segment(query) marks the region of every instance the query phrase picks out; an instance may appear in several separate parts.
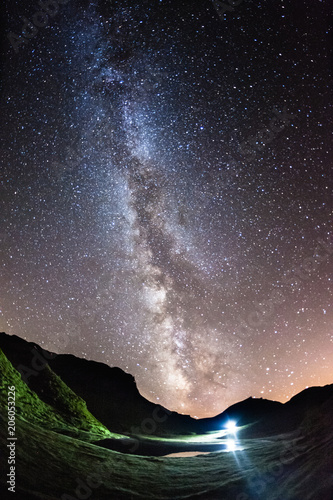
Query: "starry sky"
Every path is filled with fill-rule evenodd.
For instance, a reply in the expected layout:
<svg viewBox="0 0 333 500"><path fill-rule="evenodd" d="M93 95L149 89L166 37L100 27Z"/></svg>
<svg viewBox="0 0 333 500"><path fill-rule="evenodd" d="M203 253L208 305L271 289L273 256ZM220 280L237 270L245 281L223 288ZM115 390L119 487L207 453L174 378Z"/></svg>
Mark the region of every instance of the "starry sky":
<svg viewBox="0 0 333 500"><path fill-rule="evenodd" d="M333 257L332 207L332 45L330 0L282 0L222 2L166 0L124 1L45 0L44 14L35 3L5 0L2 7L5 25L1 57L1 254L0 331L21 336L54 352L69 353L117 366L134 375L142 396L176 411L198 417L214 416L233 403L251 396L285 401L305 387L333 383L332 279Z"/></svg>

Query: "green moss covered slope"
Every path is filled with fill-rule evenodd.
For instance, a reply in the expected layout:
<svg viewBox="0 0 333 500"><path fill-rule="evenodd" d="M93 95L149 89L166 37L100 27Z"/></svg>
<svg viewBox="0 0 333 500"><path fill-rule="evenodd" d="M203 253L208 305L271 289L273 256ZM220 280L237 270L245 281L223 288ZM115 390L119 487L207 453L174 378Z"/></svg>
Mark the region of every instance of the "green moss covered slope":
<svg viewBox="0 0 333 500"><path fill-rule="evenodd" d="M85 401L77 395L47 366L43 369L43 377L31 377L30 382L31 388L23 381L19 372L14 368L0 348L0 405L3 413L7 408L8 387L15 386L16 402L16 412L17 418L39 425L50 430L66 434L79 435L83 439L86 432L88 440L110 437L110 432L87 410Z"/></svg>

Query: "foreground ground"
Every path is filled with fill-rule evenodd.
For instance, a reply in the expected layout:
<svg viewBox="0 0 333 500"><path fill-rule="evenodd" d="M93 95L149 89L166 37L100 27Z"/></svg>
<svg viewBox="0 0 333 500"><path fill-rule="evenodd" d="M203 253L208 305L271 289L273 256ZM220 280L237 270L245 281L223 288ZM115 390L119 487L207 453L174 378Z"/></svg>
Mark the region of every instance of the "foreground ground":
<svg viewBox="0 0 333 500"><path fill-rule="evenodd" d="M140 456L121 453L70 437L46 430L22 420L17 420L16 469L16 495L10 494L2 481L2 497L23 500L68 500L88 498L99 500L120 499L167 499L258 500L333 500L333 430L329 416L323 418L320 426L315 415L296 432L265 439L241 439L241 432L232 437L212 435L183 438L182 443L192 440L191 450L195 448L195 441L203 450L221 441L221 451L187 458L179 458ZM4 420L1 424L1 450L0 463L2 473L8 469Z"/></svg>

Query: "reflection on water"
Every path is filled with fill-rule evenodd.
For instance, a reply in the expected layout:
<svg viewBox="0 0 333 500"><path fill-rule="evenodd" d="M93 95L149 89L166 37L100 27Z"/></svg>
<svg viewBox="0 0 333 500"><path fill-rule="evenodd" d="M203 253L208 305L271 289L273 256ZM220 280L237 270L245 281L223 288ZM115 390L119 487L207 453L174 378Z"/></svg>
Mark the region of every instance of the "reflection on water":
<svg viewBox="0 0 333 500"><path fill-rule="evenodd" d="M201 455L205 455L210 453L211 452L207 452L197 451L198 452L193 451L191 452L179 452L166 455L164 456L167 457L191 457Z"/></svg>
<svg viewBox="0 0 333 500"><path fill-rule="evenodd" d="M233 453L244 450L244 447L240 445L239 440L229 438L222 442L217 446L209 445L203 448L210 451L189 451L177 452L165 455L165 457L192 457L200 455L205 455L211 453L231 452Z"/></svg>

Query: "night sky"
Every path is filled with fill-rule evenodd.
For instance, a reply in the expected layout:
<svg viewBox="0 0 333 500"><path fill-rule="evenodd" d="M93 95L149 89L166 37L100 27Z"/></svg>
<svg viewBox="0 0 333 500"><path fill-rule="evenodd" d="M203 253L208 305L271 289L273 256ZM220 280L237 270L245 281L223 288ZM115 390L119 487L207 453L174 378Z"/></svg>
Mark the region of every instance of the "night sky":
<svg viewBox="0 0 333 500"><path fill-rule="evenodd" d="M248 0L222 3L167 0L91 2L43 0L48 19L36 2L4 1L5 30L2 40L1 133L1 302L0 331L21 336L54 352L69 353L117 366L134 375L141 395L170 409L200 417L215 415L233 403L251 396L285 401L305 387L333 383L332 279L333 257L332 206L332 134L331 9L330 0L254 1Z"/></svg>

